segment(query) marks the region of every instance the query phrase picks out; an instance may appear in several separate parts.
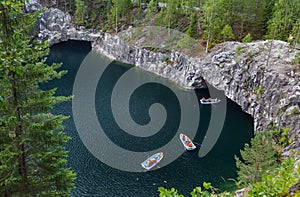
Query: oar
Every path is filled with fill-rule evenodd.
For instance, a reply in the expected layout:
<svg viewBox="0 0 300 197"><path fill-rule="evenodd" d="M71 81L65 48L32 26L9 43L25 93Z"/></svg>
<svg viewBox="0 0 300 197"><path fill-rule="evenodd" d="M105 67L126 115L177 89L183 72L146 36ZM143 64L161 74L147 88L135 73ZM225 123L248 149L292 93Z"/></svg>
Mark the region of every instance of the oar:
<svg viewBox="0 0 300 197"><path fill-rule="evenodd" d="M196 142L192 142L195 144L201 147L203 145L201 144Z"/></svg>

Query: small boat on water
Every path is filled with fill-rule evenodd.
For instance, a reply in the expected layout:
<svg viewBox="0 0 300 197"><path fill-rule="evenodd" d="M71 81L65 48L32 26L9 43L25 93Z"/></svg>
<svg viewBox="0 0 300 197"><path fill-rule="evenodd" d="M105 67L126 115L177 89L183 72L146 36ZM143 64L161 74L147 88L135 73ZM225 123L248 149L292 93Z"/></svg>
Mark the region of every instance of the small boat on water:
<svg viewBox="0 0 300 197"><path fill-rule="evenodd" d="M141 164L144 169L149 170L152 168L161 161L164 155L162 152L158 152L160 153L157 153L153 155L148 158L143 162Z"/></svg>
<svg viewBox="0 0 300 197"><path fill-rule="evenodd" d="M186 135L181 133L180 135L180 139L182 143L187 150L194 150L196 147L190 138Z"/></svg>
<svg viewBox="0 0 300 197"><path fill-rule="evenodd" d="M212 104L219 103L221 100L217 98L214 99L210 98L206 99L203 97L204 98L200 99L201 104Z"/></svg>

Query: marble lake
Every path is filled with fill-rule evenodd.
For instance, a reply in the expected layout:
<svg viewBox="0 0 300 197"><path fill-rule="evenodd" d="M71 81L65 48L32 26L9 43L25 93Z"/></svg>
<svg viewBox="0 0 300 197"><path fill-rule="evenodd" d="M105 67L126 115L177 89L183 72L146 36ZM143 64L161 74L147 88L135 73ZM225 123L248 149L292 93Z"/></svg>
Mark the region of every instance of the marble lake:
<svg viewBox="0 0 300 197"><path fill-rule="evenodd" d="M217 188L230 190L234 188L234 182L227 179L236 178L236 170L234 156L239 154L239 150L248 142L253 135L253 120L251 116L243 112L237 104L227 99L227 108L225 122L220 137L211 151L203 158L198 157L197 151L185 152L178 158L167 166L148 172L128 172L113 168L103 163L92 155L82 142L76 129L72 114L72 102L67 102L57 106L53 109L51 113L69 115L70 119L65 122L65 132L73 138L66 144L66 148L69 152L68 159L68 166L74 170L77 175L76 186L70 194L75 197L92 196L102 196L143 197L158 196L158 187L175 188L187 197L194 187L201 186L203 181L211 182ZM161 84L167 84L179 90L194 94L194 90L183 90L175 84L165 79L137 68L133 70L138 78L147 75L160 83L156 84L152 83L143 85L135 91L130 100L130 110L133 120L139 124L146 124L149 120L148 110L150 105L158 102L163 105L168 113L168 117L162 130L156 135L139 140L123 132L106 133L113 142L126 149L138 152L152 150L158 148L172 138L177 131L181 113L176 96ZM44 89L57 87L57 95L71 95L76 74L81 63L91 49L89 42L69 41L52 46L50 52L47 63L58 62L64 63L60 69L69 71L62 79L53 81L44 85ZM111 112L110 93L118 78L133 66L114 62L105 70L105 75L98 84L96 94L96 112L104 130L116 131L118 127ZM199 125L194 141L202 143L209 123L212 106L202 106L200 102L196 104L200 111ZM205 90L196 90L197 98L209 97L209 92Z"/></svg>

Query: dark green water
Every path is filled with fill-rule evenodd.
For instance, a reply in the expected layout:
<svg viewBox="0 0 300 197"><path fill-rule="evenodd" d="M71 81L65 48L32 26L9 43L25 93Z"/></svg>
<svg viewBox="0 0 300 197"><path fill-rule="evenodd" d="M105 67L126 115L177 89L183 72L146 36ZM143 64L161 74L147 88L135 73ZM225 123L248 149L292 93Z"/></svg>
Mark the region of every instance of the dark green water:
<svg viewBox="0 0 300 197"><path fill-rule="evenodd" d="M212 150L203 158L199 158L197 151L191 152L185 152L176 160L163 168L145 173L137 173L121 171L110 167L95 158L87 149L81 141L76 130L74 122L72 118L72 103L68 102L55 107L53 113L69 115L71 118L65 122L66 132L73 138L67 143L66 147L69 152L68 165L77 172L76 188L72 190L71 196L104 196L143 197L158 196L157 187L162 186L168 188L174 187L187 197L194 187L201 186L203 181L211 182L215 186L222 189L231 189L234 184L226 179L236 177L236 171L234 159L234 155L238 154L245 142L249 142L252 136L253 126L253 121L251 117L241 111L240 107L231 101L227 99L227 109L225 123L223 127L221 135ZM177 99L164 85L148 84L137 89L132 96L130 102L132 118L139 124L146 124L149 120L149 116L139 109L148 109L151 104L155 102L159 102L164 105L168 113L168 119L163 128L163 138L158 135L154 135L164 140L162 140L155 144L144 141L136 147L134 143L127 143L134 140L122 133L107 133L112 141L119 145L134 151L145 151L157 148L168 141L177 132L176 130L180 116L180 110ZM61 69L68 70L68 74L64 76L61 80L56 80L46 85L49 88L58 87L57 95L71 95L74 81L79 66L90 50L90 44L86 42L69 41L51 47L48 63L55 62L64 62ZM105 72L105 77L101 78L101 83L97 86L96 98L97 102L96 107L99 120L105 129L113 129L118 126L114 121L111 115L109 100L109 93L114 85L114 81L130 68L130 66L114 62ZM199 122L199 127L194 141L198 142L202 142L210 120L211 106L202 106L198 104L201 115ZM136 76L150 75L156 80L170 86L176 86L166 80L136 68ZM197 98L209 97L208 91L204 90L196 90Z"/></svg>

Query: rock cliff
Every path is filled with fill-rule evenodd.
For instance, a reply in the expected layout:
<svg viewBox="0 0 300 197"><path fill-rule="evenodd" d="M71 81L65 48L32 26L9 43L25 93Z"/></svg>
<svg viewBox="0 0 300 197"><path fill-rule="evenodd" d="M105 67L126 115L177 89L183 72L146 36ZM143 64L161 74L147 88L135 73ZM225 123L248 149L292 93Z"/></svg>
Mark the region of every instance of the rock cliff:
<svg viewBox="0 0 300 197"><path fill-rule="evenodd" d="M254 119L254 125L255 131L259 131L267 129L273 125L282 128L289 128L291 131L290 137L293 141L289 148L293 148L299 149L300 145L300 110L299 106L300 100L300 65L296 62L295 58L299 50L293 49L288 43L280 41L261 41L244 44L236 42L228 42L218 45L207 54L199 57L193 58L174 52L166 54L151 51L126 44L117 36L106 35L92 44L93 50L99 53L122 62L135 65L145 70L149 71L167 78L186 88L199 88L204 87L203 80L218 89L223 90L226 96L241 106L242 110L252 115ZM271 53L269 50L271 46Z"/></svg>
<svg viewBox="0 0 300 197"><path fill-rule="evenodd" d="M42 14L39 21L39 30L38 39L43 40L48 40L52 44L68 40L80 40L91 41L93 50L108 57L125 63L132 64L146 70L165 77L186 88L200 88L205 87L206 82L218 89L223 90L226 96L240 105L243 111L252 115L256 132L267 129L272 125L278 126L280 128L288 128L291 130L289 138L293 141L286 150L300 150L300 109L299 105L300 101L300 66L295 59L299 50L292 48L288 43L280 41L260 41L244 44L236 42L227 42L216 46L207 54L196 57L189 57L177 52L163 53L151 51L124 43L119 36L103 33L99 31L77 27L72 24L70 15L62 12L57 9L50 8L45 10Z"/></svg>
<svg viewBox="0 0 300 197"><path fill-rule="evenodd" d="M37 38L39 41L48 40L50 45L69 40L95 41L102 33L98 31L93 29L86 29L83 27L78 27L73 24L70 14L62 12L61 10L54 8L45 8L43 12L42 12L40 16L37 24L39 31ZM30 0L25 6L25 10L28 12L34 12L42 9L42 6L40 5L38 0Z"/></svg>

